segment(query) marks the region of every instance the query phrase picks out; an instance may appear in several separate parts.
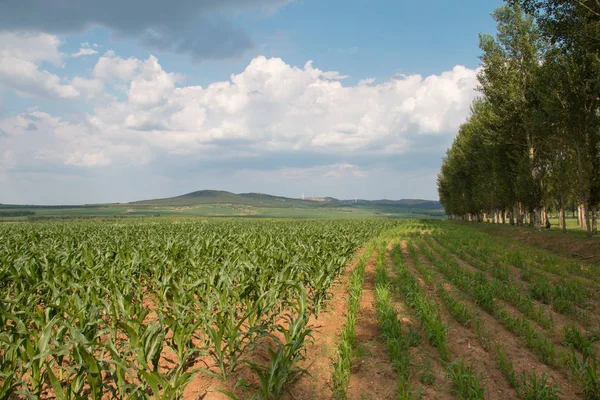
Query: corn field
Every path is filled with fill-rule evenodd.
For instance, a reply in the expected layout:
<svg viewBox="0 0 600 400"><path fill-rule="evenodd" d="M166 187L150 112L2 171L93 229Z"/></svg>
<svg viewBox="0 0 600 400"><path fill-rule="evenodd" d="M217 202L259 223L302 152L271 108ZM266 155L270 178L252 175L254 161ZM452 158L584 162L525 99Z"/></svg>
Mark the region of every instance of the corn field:
<svg viewBox="0 0 600 400"><path fill-rule="evenodd" d="M29 223L0 225L0 398L118 399L178 399L196 373L224 379L253 376L240 382L254 398L279 398L290 380L305 371L297 367L312 331L308 318L319 314L333 282L360 245L398 223L387 220L317 221L157 220L120 222L101 221ZM266 349L269 361L259 364L247 355L261 348Z"/></svg>

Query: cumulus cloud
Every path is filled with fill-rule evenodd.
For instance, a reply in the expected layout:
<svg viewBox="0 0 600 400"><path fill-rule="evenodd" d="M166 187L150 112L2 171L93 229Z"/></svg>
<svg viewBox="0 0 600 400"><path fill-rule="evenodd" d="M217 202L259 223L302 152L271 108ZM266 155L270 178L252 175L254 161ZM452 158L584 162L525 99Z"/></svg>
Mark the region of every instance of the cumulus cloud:
<svg viewBox="0 0 600 400"><path fill-rule="evenodd" d="M0 2L0 26L12 30L39 31L59 34L81 32L97 25L105 26L110 29L115 37L133 39L154 50L167 51L189 55L196 59L217 59L236 56L254 45L251 38L243 31L233 26L227 18L247 9L260 9L272 11L290 0L212 0L202 1L190 0L158 1L131 0L127 1L109 0L99 2L95 0L69 0L57 2L34 0L21 0L14 2Z"/></svg>
<svg viewBox="0 0 600 400"><path fill-rule="evenodd" d="M65 161L65 165L70 165L87 167L100 166L104 166L110 164L111 160L105 156L103 152L93 153L84 153L80 151L76 151L67 155L67 159Z"/></svg>
<svg viewBox="0 0 600 400"><path fill-rule="evenodd" d="M356 85L344 85L343 75L335 71L322 71L309 61L302 67L293 66L278 58L255 57L239 74L232 74L229 80L211 83L207 86L182 86L180 75L165 70L154 55L144 59L122 58L108 51L97 62L90 77L73 79L67 84L81 96L96 93L104 88L122 90L120 98L104 98L91 113L57 118L34 108L18 115L0 117L1 146L11 152L3 157L30 171L51 171L55 168L94 171L135 168L153 168L168 176L180 174L189 175L193 169L222 170L221 178L233 171L243 171L258 188L247 190L268 190L259 182L290 182L299 186L317 182L324 196L329 186L343 192L344 185L371 185L371 177L401 179L389 164L400 160L411 160L409 165L423 158L439 158L468 114L475 92L477 71L458 66L441 74L424 77L417 75L399 75L385 81L366 80ZM382 165L386 165L386 173L381 172Z"/></svg>
<svg viewBox="0 0 600 400"><path fill-rule="evenodd" d="M189 159L216 160L267 157L290 153L347 156L389 156L406 153L420 136L443 135L452 136L467 114L475 94L476 71L460 66L439 75L424 77L418 75L398 76L384 82L344 86L340 80L344 76L334 71L322 71L309 62L302 67L294 67L277 58L255 57L241 73L232 75L229 81L215 82L207 86L177 86L178 75L164 71L157 58L152 56L145 60L133 58L123 59L110 52L100 58L94 69L92 79L74 78L69 86L79 94L98 92L105 85L120 85L126 88L127 99L105 103L76 123L55 118L39 112L20 115L0 127L10 133L26 134L28 124L33 123L50 137L60 138L63 142L46 144L55 149L50 159L76 166L104 166L121 159L133 160L126 153L136 148L136 162L145 163L160 155L182 156Z"/></svg>
<svg viewBox="0 0 600 400"><path fill-rule="evenodd" d="M62 62L62 56L58 49L61 43L60 39L56 36L45 33L32 33L26 32L22 33L16 32L4 32L0 31L0 57L12 58L34 63L47 62L59 66Z"/></svg>
<svg viewBox="0 0 600 400"><path fill-rule="evenodd" d="M83 56L86 56L98 54L98 51L92 48L86 47L81 47L78 52L71 54L71 57L76 58Z"/></svg>
<svg viewBox="0 0 600 400"><path fill-rule="evenodd" d="M77 77L69 81L43 68L43 64L51 64L59 67L62 63L62 55L57 48L62 44L56 36L45 34L20 33L2 32L0 36L0 85L13 90L20 95L68 99L84 96L90 98L101 92L103 87L101 81Z"/></svg>

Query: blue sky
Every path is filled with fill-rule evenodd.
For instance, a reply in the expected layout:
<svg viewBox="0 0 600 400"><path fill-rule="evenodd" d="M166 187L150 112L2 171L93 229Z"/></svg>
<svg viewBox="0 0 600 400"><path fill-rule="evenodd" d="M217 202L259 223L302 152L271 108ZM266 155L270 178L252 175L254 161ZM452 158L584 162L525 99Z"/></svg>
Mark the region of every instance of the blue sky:
<svg viewBox="0 0 600 400"><path fill-rule="evenodd" d="M191 0L161 1L72 0L56 3L39 0L25 0L0 6L0 203L66 204L132 200L175 195L199 189L222 189L237 192L255 191L297 197L303 192L345 198L438 198L434 179L442 159L475 95L479 32L495 32L491 13L501 1L344 1L228 0L199 2Z"/></svg>

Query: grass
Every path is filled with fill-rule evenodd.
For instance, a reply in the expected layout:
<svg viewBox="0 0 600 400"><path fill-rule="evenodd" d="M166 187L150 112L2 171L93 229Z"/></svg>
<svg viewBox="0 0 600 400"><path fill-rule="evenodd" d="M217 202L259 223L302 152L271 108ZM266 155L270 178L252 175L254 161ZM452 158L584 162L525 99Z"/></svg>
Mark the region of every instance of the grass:
<svg viewBox="0 0 600 400"><path fill-rule="evenodd" d="M520 375L515 372L512 361L508 360L503 344L496 341L493 347L491 342L493 334L486 330L484 322L473 309L458 300L446 290L443 282L439 281L436 286L439 298L454 319L463 326L474 330L483 348L492 354L496 362L496 366L502 373L510 384L517 392L520 398L527 399L559 399L560 392L557 385L550 385L545 375L539 377L534 373L523 371ZM477 396L477 387L466 374L460 382L459 388L454 389L466 392L457 396ZM463 370L467 367L463 365L454 369Z"/></svg>
<svg viewBox="0 0 600 400"><path fill-rule="evenodd" d="M347 398L347 392L352 362L355 355L355 345L354 340L356 321L362 293L366 265L375 248L375 244L371 243L366 249L364 254L360 259L358 264L351 273L348 283L348 293L349 297L346 318L346 322L343 326L337 352L337 358L334 363L333 382L333 396L337 399L343 399Z"/></svg>
<svg viewBox="0 0 600 400"><path fill-rule="evenodd" d="M392 303L392 295L390 285L390 279L385 269L384 263L385 247L385 241L379 248L377 260L375 287L376 306L379 325L382 337L385 341L392 365L398 376L398 399L411 399L410 372L410 358L409 347L416 345L413 338L402 325L395 308Z"/></svg>
<svg viewBox="0 0 600 400"><path fill-rule="evenodd" d="M447 328L443 323L437 307L428 298L425 292L403 262L400 247L399 245L395 245L392 251L392 255L397 276L394 284L402 293L408 305L415 310L415 313L422 323L427 338L431 345L437 348L441 357L446 362L449 358L449 351L447 345Z"/></svg>
<svg viewBox="0 0 600 400"><path fill-rule="evenodd" d="M478 400L484 398L485 389L481 382L483 377L475 371L473 365L468 365L463 362L463 360L457 360L448 364L447 369L447 373L452 382L454 393L458 399L467 400Z"/></svg>

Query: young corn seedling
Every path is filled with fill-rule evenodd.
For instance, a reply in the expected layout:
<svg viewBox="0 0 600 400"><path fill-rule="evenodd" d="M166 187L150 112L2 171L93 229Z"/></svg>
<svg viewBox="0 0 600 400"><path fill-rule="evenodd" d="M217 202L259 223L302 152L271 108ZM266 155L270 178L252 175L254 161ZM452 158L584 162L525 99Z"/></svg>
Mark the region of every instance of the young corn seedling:
<svg viewBox="0 0 600 400"><path fill-rule="evenodd" d="M438 349L443 360L447 360L449 355L447 345L447 327L445 327L437 310L429 301L426 294L404 264L402 258L400 247L397 244L392 251L394 263L398 275L396 282L410 306L415 309L418 318L422 321L426 334L427 338L432 345Z"/></svg>
<svg viewBox="0 0 600 400"><path fill-rule="evenodd" d="M346 322L342 329L340 341L338 348L338 355L337 359L334 363L333 382L333 397L336 399L346 399L347 395L347 391L350 375L350 371L354 350L354 341L355 327L363 286L365 270L368 258L372 253L374 249L374 245L372 242L366 249L363 257L360 259L358 264L352 272L349 279L348 286L348 293L349 295L347 317Z"/></svg>
<svg viewBox="0 0 600 400"><path fill-rule="evenodd" d="M466 365L461 359L447 364L447 373L452 383L455 395L460 399L465 400L478 400L484 398L485 388L481 382L482 376L475 371L473 365Z"/></svg>
<svg viewBox="0 0 600 400"><path fill-rule="evenodd" d="M392 303L389 281L389 277L386 272L383 262L383 257L385 253L385 246L380 247L377 262L375 289L376 305L380 329L385 340L392 364L398 375L398 397L401 399L411 399L410 372L410 354L407 350L411 344L409 337L405 336L399 319L396 311Z"/></svg>
<svg viewBox="0 0 600 400"><path fill-rule="evenodd" d="M277 329L283 336L283 341L274 335L270 335L275 344L275 348L267 347L269 358L269 364L265 366L248 361L249 368L259 377L260 385L256 386L260 399L267 400L276 400L282 397L287 385L300 375L308 372L297 365L304 359L304 354L306 341L310 340L312 330L308 325L309 313L307 307L306 291L302 290L298 299L298 303L292 307L290 311L285 317L286 323L278 325Z"/></svg>
<svg viewBox="0 0 600 400"><path fill-rule="evenodd" d="M561 394L556 384L552 385L548 384L548 377L545 373L539 378L534 374L529 375L523 374L522 379L521 389L519 393L520 397L525 400L557 400L561 398Z"/></svg>

